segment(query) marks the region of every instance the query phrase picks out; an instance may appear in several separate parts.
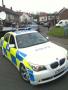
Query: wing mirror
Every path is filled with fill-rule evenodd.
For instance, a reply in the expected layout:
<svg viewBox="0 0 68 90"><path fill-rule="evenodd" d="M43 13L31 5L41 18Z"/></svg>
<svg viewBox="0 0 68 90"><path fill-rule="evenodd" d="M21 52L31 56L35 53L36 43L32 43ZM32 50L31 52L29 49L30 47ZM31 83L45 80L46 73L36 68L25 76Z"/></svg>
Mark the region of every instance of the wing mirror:
<svg viewBox="0 0 68 90"><path fill-rule="evenodd" d="M4 37L1 37L2 42L4 39Z"/></svg>
<svg viewBox="0 0 68 90"><path fill-rule="evenodd" d="M14 48L15 46L15 44L9 44L10 49L11 48Z"/></svg>

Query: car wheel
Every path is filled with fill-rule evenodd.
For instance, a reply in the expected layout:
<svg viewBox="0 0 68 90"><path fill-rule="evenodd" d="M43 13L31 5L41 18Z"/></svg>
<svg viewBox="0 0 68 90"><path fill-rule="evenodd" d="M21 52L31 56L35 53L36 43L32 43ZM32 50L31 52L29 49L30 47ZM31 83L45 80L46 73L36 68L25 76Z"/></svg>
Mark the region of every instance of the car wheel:
<svg viewBox="0 0 68 90"><path fill-rule="evenodd" d="M24 65L22 63L20 66L20 74L22 78L26 81L29 81L29 76L27 71Z"/></svg>

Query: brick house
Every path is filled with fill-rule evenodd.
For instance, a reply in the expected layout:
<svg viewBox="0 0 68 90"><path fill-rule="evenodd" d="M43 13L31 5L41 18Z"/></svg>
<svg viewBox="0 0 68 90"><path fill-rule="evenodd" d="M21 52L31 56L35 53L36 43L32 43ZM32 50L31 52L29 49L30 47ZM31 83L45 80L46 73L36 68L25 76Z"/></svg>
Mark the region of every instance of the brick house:
<svg viewBox="0 0 68 90"><path fill-rule="evenodd" d="M59 12L56 12L52 14L48 14L48 21L52 22L51 23L51 25L55 25L59 20L68 19L68 9L66 8L61 9Z"/></svg>
<svg viewBox="0 0 68 90"><path fill-rule="evenodd" d="M60 10L58 14L58 20L68 19L68 9L66 8L64 8Z"/></svg>

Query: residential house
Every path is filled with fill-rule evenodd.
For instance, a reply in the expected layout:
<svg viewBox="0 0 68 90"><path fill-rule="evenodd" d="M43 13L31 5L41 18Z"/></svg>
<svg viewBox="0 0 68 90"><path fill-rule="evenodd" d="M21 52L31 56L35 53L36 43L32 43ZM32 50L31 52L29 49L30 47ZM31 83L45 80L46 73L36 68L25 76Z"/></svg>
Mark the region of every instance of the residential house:
<svg viewBox="0 0 68 90"><path fill-rule="evenodd" d="M19 22L27 23L31 22L32 18L31 17L28 13L22 12L21 13L19 18Z"/></svg>
<svg viewBox="0 0 68 90"><path fill-rule="evenodd" d="M68 19L68 9L66 8L61 9L58 13L58 20Z"/></svg>
<svg viewBox="0 0 68 90"><path fill-rule="evenodd" d="M55 25L57 23L58 17L58 13L56 12L54 13L50 14L52 13L48 14L47 21L49 21L51 24L51 26Z"/></svg>
<svg viewBox="0 0 68 90"><path fill-rule="evenodd" d="M39 12L41 13L38 13L39 18L39 22L46 22L47 20L47 16L48 14L44 12Z"/></svg>
<svg viewBox="0 0 68 90"><path fill-rule="evenodd" d="M17 12L19 16L19 26L27 24L32 22L33 20L33 18L31 14L29 13L19 11Z"/></svg>
<svg viewBox="0 0 68 90"><path fill-rule="evenodd" d="M15 23L13 22L17 23L19 20L19 16L17 12L16 14L16 12L12 10L12 6L10 9L6 8L6 6L4 4L2 8L2 6L0 6L0 12L2 12L2 11L6 13L6 17L5 22L10 23Z"/></svg>

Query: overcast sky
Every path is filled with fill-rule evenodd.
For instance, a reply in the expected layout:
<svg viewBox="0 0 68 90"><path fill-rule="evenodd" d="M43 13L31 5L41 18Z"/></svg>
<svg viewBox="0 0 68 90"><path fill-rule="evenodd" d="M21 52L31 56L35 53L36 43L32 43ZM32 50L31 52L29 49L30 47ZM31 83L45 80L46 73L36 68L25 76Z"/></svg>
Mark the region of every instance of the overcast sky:
<svg viewBox="0 0 68 90"><path fill-rule="evenodd" d="M10 8L12 5L14 11L15 10L19 10L27 12L35 12L33 13L39 12L43 12L52 13L58 11L64 7L68 8L68 0L4 0L4 5L5 3L6 7ZM2 6L2 0L0 0L0 6Z"/></svg>

